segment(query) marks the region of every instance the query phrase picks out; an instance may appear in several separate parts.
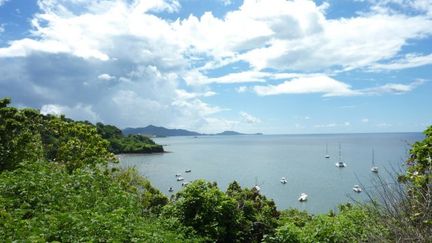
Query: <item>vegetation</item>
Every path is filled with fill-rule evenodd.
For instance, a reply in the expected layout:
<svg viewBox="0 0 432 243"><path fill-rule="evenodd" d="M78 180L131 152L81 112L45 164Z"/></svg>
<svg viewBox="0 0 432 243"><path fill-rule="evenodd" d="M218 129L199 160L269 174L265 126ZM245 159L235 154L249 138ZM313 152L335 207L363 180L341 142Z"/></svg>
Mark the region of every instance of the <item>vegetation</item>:
<svg viewBox="0 0 432 243"><path fill-rule="evenodd" d="M426 139L412 146L407 172L397 178L403 183L394 183L396 190L381 182L385 191L375 195L369 194L372 203L353 205L341 205L337 213L314 215L293 209L278 212L273 201L268 199L253 188L241 188L237 182L232 182L224 193L215 184L201 180L194 181L179 192L170 200L133 169L118 169L108 163L115 160L111 152L120 151L136 151L143 148L130 144L139 143L154 144L144 137L124 136L118 128L100 123L95 126L86 122L76 122L64 117L44 116L35 110L9 107L10 99L2 99L0 105L0 242L25 241L37 242L54 241L78 242L85 241L143 242L341 242L410 241L431 242L431 171L432 127L426 129Z"/></svg>
<svg viewBox="0 0 432 243"><path fill-rule="evenodd" d="M401 173L391 184L379 178L374 192L367 194L373 203L373 209L379 216L381 223L388 226L389 235L389 239L394 239L405 242L432 242L432 174L432 164L431 160L432 152L432 125L424 131L425 139L412 145L410 152L410 156L407 162L407 167L406 172ZM376 241L383 241L379 237Z"/></svg>
<svg viewBox="0 0 432 243"><path fill-rule="evenodd" d="M141 135L131 134L124 136L121 130L114 126L110 125L105 125L102 123L97 123L96 126L98 132L104 139L108 140L109 144L109 150L113 153L117 154L122 153L153 153L164 152L163 147L157 144L149 138Z"/></svg>
<svg viewBox="0 0 432 243"><path fill-rule="evenodd" d="M294 209L283 211L280 219L281 225L276 229L276 233L271 236L267 236L264 242L340 242L365 242L378 235L386 237L386 229L384 225L380 224L378 215L360 207L348 204L339 206L339 212L337 215L331 212L326 215L322 215L312 216L306 213Z"/></svg>

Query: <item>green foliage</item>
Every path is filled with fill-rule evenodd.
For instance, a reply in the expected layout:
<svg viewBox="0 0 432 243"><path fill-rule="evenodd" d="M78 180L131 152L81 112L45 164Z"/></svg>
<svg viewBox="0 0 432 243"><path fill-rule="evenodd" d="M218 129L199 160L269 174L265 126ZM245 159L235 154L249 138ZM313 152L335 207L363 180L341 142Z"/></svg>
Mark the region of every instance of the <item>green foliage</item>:
<svg viewBox="0 0 432 243"><path fill-rule="evenodd" d="M432 181L432 125L424 131L425 136L424 140L414 143L410 151L410 157L407 162L408 166L406 175L400 177L401 180L405 182L409 182L417 188L420 189L427 189L427 187L431 185Z"/></svg>
<svg viewBox="0 0 432 243"><path fill-rule="evenodd" d="M239 223L240 212L237 207L235 200L229 197L224 193L218 189L217 185L203 180L197 180L188 185L185 189L177 193L174 202L164 208L164 214L167 218L172 217L176 218L183 225L191 227L200 235L211 241L229 242L233 242L239 239L240 221Z"/></svg>
<svg viewBox="0 0 432 243"><path fill-rule="evenodd" d="M138 241L159 242L182 242L187 240L185 236L181 225L173 230L168 229L169 224L154 217L143 214L152 207L159 206L155 201L153 205L143 203L146 197L155 197L150 193L134 192L135 184L129 183L129 190L125 190L125 179L121 173L114 177L101 170L84 168L75 170L71 173L67 172L62 165L44 162L26 163L14 171L0 173L0 233L0 241L57 241L66 242L101 241L134 242ZM134 177L141 184L145 179ZM132 172L124 172L128 175ZM132 178L130 175L125 178Z"/></svg>
<svg viewBox="0 0 432 243"><path fill-rule="evenodd" d="M64 163L69 171L88 165L106 164L109 161L115 161L113 154L108 151L108 142L99 135L96 128L93 126L85 123L69 120L62 117L46 116L43 121L43 128L41 132L46 153L45 155L47 160Z"/></svg>
<svg viewBox="0 0 432 243"><path fill-rule="evenodd" d="M109 140L109 150L115 154L124 153L153 153L164 152L163 147L157 144L149 138L141 135L132 135L124 136L121 131L121 130L114 126L110 125L105 125L101 123L97 123L96 126L98 133L105 139Z"/></svg>
<svg viewBox="0 0 432 243"><path fill-rule="evenodd" d="M105 164L109 161L115 161L113 154L108 151L108 142L99 136L95 127L81 122L75 122L64 117L46 116L41 115L37 110L31 109L20 109L9 107L10 99L1 99L0 104L0 171L7 169L13 169L20 163L24 161L34 161L42 159L64 163L67 167L69 171L88 165Z"/></svg>
<svg viewBox="0 0 432 243"><path fill-rule="evenodd" d="M149 181L137 173L136 169L130 168L125 170L115 170L112 174L115 179L122 187L126 191L137 195L139 201L145 213L156 214L160 214L162 207L168 203L168 198L159 191L152 186Z"/></svg>
<svg viewBox="0 0 432 243"><path fill-rule="evenodd" d="M335 215L334 214L311 216L296 210L290 210L283 213L281 217L282 225L276 229L276 234L267 236L264 241L267 242L352 242L364 242L369 240L371 236L386 234L385 227L378 223L379 222L377 216L364 208L358 207L353 207L349 205L341 205L339 214Z"/></svg>
<svg viewBox="0 0 432 243"><path fill-rule="evenodd" d="M267 199L255 190L247 189L242 189L237 182L230 183L226 193L220 191L215 183L211 183L201 180L197 180L188 185L185 189L176 194L173 202L165 207L162 214L167 218L174 218L186 226L192 227L197 233L211 241L226 242L260 242L264 235L272 233L278 222L277 221L279 214L273 201Z"/></svg>
<svg viewBox="0 0 432 243"><path fill-rule="evenodd" d="M0 171L13 169L20 163L27 160L36 160L42 158L43 154L41 139L40 135L38 131L40 127L40 115L36 110L30 109L21 109L21 110L11 107L7 107L10 103L10 99L6 98L7 99L0 99Z"/></svg>
<svg viewBox="0 0 432 243"><path fill-rule="evenodd" d="M240 211L240 222L241 227L240 232L240 239L245 242L260 242L264 235L272 233L276 227L278 223L279 212L277 211L276 206L273 200L269 200L254 189L250 189L246 188L242 189L238 183L235 181L228 186L226 194L231 198L235 199L237 207Z"/></svg>

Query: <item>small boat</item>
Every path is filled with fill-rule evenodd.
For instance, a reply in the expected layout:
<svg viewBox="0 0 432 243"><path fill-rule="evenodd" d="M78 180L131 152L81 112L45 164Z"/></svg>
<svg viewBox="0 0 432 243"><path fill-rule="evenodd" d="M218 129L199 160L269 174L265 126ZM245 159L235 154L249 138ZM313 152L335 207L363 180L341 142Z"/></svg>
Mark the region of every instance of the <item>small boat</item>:
<svg viewBox="0 0 432 243"><path fill-rule="evenodd" d="M254 190L259 193L261 189L260 186L261 185L263 184L258 183L258 179L259 178L255 177L255 186L253 186L252 190Z"/></svg>
<svg viewBox="0 0 432 243"><path fill-rule="evenodd" d="M187 169L186 171L185 169L185 173L190 173L191 171L191 169Z"/></svg>
<svg viewBox="0 0 432 243"><path fill-rule="evenodd" d="M173 192L174 191L172 187L170 187L168 191L171 192Z"/></svg>
<svg viewBox="0 0 432 243"><path fill-rule="evenodd" d="M181 177L177 177L177 181L183 181L184 179L184 178L180 176Z"/></svg>
<svg viewBox="0 0 432 243"><path fill-rule="evenodd" d="M182 184L182 186L186 186L191 182L182 182L181 186Z"/></svg>
<svg viewBox="0 0 432 243"><path fill-rule="evenodd" d="M353 190L353 191L358 193L362 192L362 190L360 186L358 185L354 185Z"/></svg>
<svg viewBox="0 0 432 243"><path fill-rule="evenodd" d="M287 179L284 177L283 176L280 180L280 181L282 184L286 184L287 183Z"/></svg>
<svg viewBox="0 0 432 243"><path fill-rule="evenodd" d="M341 168L346 167L346 164L344 162L340 161L341 162L338 162L335 164L336 166Z"/></svg>
<svg viewBox="0 0 432 243"><path fill-rule="evenodd" d="M375 164L374 155L374 150L372 150L372 163L371 172L378 173L378 168Z"/></svg>
<svg viewBox="0 0 432 243"><path fill-rule="evenodd" d="M177 178L182 176L181 175L180 173L179 173L178 173L175 175Z"/></svg>
<svg viewBox="0 0 432 243"><path fill-rule="evenodd" d="M346 167L346 163L343 162L341 156L341 146L339 143L339 162L338 162L334 165L337 165L335 166L341 168Z"/></svg>
<svg viewBox="0 0 432 243"><path fill-rule="evenodd" d="M303 202L307 201L308 195L305 193L301 193L299 198L297 199L301 202Z"/></svg>
<svg viewBox="0 0 432 243"><path fill-rule="evenodd" d="M330 158L330 155L328 153L328 144L326 144L326 153L325 158L328 158L326 159Z"/></svg>

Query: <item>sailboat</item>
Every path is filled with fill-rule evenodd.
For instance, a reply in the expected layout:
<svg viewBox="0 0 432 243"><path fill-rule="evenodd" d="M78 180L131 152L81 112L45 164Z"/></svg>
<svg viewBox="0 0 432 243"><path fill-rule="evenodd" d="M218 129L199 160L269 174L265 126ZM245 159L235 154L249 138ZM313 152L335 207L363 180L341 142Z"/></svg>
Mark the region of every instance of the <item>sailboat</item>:
<svg viewBox="0 0 432 243"><path fill-rule="evenodd" d="M341 168L346 167L346 163L343 162L341 158L341 146L339 143L339 162L336 163L336 166Z"/></svg>
<svg viewBox="0 0 432 243"><path fill-rule="evenodd" d="M358 185L354 185L353 190L354 192L358 193L362 192L362 190L360 186Z"/></svg>
<svg viewBox="0 0 432 243"><path fill-rule="evenodd" d="M325 158L328 158L326 159L330 158L330 155L328 153L328 144L326 144L326 153Z"/></svg>
<svg viewBox="0 0 432 243"><path fill-rule="evenodd" d="M378 168L375 164L374 155L374 150L372 150L372 163L371 172L378 173Z"/></svg>
<svg viewBox="0 0 432 243"><path fill-rule="evenodd" d="M298 197L298 201L303 202L307 201L308 195L305 193L301 193L299 199Z"/></svg>

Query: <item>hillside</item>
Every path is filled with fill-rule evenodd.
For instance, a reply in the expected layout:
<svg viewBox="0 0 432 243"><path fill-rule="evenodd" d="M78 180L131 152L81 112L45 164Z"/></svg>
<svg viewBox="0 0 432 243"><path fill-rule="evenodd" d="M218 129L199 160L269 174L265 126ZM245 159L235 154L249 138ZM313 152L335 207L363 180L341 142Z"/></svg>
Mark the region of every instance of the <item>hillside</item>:
<svg viewBox="0 0 432 243"><path fill-rule="evenodd" d="M150 125L146 127L134 128L127 128L123 130L124 135L136 134L154 136L158 137L173 136L195 136L204 135L197 132L190 131L182 129L171 129Z"/></svg>
<svg viewBox="0 0 432 243"><path fill-rule="evenodd" d="M157 137L176 136L192 136L213 135L262 135L262 133L251 134L247 134L234 131L225 131L220 133L212 134L205 134L187 130L183 129L172 129L150 125L146 127L131 128L127 128L122 131L124 135L132 135L130 134L138 135L153 136Z"/></svg>

